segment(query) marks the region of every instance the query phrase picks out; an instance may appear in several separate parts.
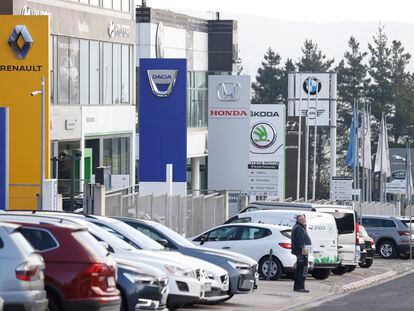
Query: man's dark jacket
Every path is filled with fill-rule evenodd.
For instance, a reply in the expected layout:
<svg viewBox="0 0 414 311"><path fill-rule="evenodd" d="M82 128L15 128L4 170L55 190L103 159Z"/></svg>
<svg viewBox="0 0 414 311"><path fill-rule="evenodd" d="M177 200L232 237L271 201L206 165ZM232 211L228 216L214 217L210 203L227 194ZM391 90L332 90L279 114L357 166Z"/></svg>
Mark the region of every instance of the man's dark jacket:
<svg viewBox="0 0 414 311"><path fill-rule="evenodd" d="M303 225L297 222L293 227L292 229L291 240L292 248L291 250L292 254L297 255L301 255L302 253L302 249L303 247L304 249L305 245L311 245L311 241Z"/></svg>

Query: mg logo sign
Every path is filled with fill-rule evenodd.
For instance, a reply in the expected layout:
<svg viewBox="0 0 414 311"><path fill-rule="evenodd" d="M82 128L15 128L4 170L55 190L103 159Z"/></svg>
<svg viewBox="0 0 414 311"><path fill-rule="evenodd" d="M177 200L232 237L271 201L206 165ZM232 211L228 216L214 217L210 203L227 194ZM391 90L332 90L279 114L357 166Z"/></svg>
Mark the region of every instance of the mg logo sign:
<svg viewBox="0 0 414 311"><path fill-rule="evenodd" d="M148 79L153 93L158 97L168 97L172 93L177 77L177 70L147 70Z"/></svg>
<svg viewBox="0 0 414 311"><path fill-rule="evenodd" d="M238 83L224 82L218 83L217 96L220 101L238 101L240 98L240 93L241 85Z"/></svg>

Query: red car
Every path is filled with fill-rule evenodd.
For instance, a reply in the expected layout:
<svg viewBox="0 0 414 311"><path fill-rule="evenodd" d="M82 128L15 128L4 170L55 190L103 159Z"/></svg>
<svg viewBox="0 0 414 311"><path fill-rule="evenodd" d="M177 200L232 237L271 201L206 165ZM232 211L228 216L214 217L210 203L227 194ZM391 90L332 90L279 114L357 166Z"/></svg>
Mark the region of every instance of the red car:
<svg viewBox="0 0 414 311"><path fill-rule="evenodd" d="M79 226L55 225L39 223L29 221L24 223L18 222L22 227L20 231L32 245L43 257L46 265L45 272L45 287L49 301L49 311L68 310L84 311L105 310L119 310L121 303L120 294L116 287L116 280L117 270L115 261L107 255L107 251L88 233L87 229Z"/></svg>

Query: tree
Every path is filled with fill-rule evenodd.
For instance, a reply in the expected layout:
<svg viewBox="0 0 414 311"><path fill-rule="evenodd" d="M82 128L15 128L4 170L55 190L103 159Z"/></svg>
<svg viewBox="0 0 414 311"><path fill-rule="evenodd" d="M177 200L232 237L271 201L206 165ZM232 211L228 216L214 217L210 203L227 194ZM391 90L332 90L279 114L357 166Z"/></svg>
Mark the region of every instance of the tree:
<svg viewBox="0 0 414 311"><path fill-rule="evenodd" d="M296 71L296 67L292 59L288 58L285 63L284 65L283 82L283 90L282 95L284 103L287 103L288 97L288 73L290 72L294 72Z"/></svg>
<svg viewBox="0 0 414 311"><path fill-rule="evenodd" d="M384 113L386 117L390 116L393 110L392 103L393 97L392 93L391 72L391 50L388 46L388 39L384 31L384 26L379 26L377 34L373 38L374 44L368 44L368 48L370 53L369 66L368 72L372 80L368 88L368 100L369 100L373 115L377 121L381 120L382 113Z"/></svg>
<svg viewBox="0 0 414 311"><path fill-rule="evenodd" d="M282 102L284 98L283 99L284 90L288 87L284 83L284 70L281 66L281 58L279 54L275 53L271 47L269 47L265 55L263 60L262 65L258 70L256 77L256 82L253 82L252 85L253 93L252 104L273 104Z"/></svg>
<svg viewBox="0 0 414 311"><path fill-rule="evenodd" d="M349 130L352 119L352 109L354 100L357 100L363 104L366 100L366 89L369 83L369 79L367 76L367 67L364 60L369 53L360 51L360 44L352 35L348 41L349 50L344 53L344 58L336 68L338 80L337 130L338 146L338 161L339 165L343 164L345 153L347 147Z"/></svg>
<svg viewBox="0 0 414 311"><path fill-rule="evenodd" d="M322 52L319 48L318 45L311 40L306 39L302 48L301 49L303 54L296 64L298 68L298 71L311 71L315 72L320 71L324 72L325 71L329 71L331 67L334 62L334 59L327 59L326 55L322 54Z"/></svg>

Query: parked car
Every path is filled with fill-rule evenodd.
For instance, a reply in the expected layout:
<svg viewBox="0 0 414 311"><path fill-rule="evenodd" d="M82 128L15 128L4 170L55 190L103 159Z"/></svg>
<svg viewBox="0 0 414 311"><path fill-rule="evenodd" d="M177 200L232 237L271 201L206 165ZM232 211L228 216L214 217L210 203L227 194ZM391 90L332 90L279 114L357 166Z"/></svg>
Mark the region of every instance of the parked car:
<svg viewBox="0 0 414 311"><path fill-rule="evenodd" d="M43 311L47 309L48 302L46 296L46 292L44 289L44 273L45 265L42 257L37 253L20 232L21 228L16 225L0 222L0 265L1 269L0 278L0 310L3 310L3 303L6 310L18 310Z"/></svg>
<svg viewBox="0 0 414 311"><path fill-rule="evenodd" d="M240 224L234 224L222 225L209 230L193 238L192 241L197 244L209 248L230 250L247 256L259 262L259 274L265 278L270 274L270 279L275 280L279 278L283 273L288 273L294 271L296 263L296 257L291 252L291 228L284 226L257 224ZM309 263L310 271L313 267L313 257L311 253L309 256ZM272 250L272 258L270 261L270 250Z"/></svg>
<svg viewBox="0 0 414 311"><path fill-rule="evenodd" d="M145 234L153 239L162 243L169 249L177 251L185 255L205 260L215 264L225 269L229 275L229 282L228 297L223 300L229 300L234 294L245 293L249 293L257 287L258 276L257 269L257 262L246 256L238 254L233 252L221 250L214 250L194 245L194 244L176 232L159 223L152 221L123 217L114 217L122 221Z"/></svg>
<svg viewBox="0 0 414 311"><path fill-rule="evenodd" d="M314 268L311 275L317 279L325 279L329 277L331 270L337 267L340 263L338 255L338 233L334 217L330 214L311 211L301 211L301 212L290 210L260 210L243 213L236 215L225 222L225 224L238 223L254 223L271 224L292 227L296 222L296 216L300 213L305 215L307 222L307 230L312 242L312 252L314 259Z"/></svg>
<svg viewBox="0 0 414 311"><path fill-rule="evenodd" d="M361 222L369 235L374 239L377 251L382 258L386 259L395 258L397 255L406 256L410 253L410 245L413 245L412 236L406 224L400 219L395 217L381 216L373 216L363 215L361 218Z"/></svg>
<svg viewBox="0 0 414 311"><path fill-rule="evenodd" d="M46 264L45 273L45 287L49 301L48 306L49 311L66 310L119 310L121 306L120 292L116 287L116 264L112 257L108 256L107 250L87 232L87 228L73 225L43 223L40 219L38 223L26 222L22 219L15 223L22 225L20 231L33 247L40 252ZM0 214L0 220L7 218L7 215Z"/></svg>
<svg viewBox="0 0 414 311"><path fill-rule="evenodd" d="M278 202L260 201L251 203L248 207L244 208L240 213L244 213L248 211L267 210L287 210L310 211L317 211L330 214L334 216L338 232L338 254L341 264L331 271L338 276L351 271L358 265L360 256L359 236L357 217L357 213L352 209L345 206L335 205L326 205L311 203L283 202Z"/></svg>
<svg viewBox="0 0 414 311"><path fill-rule="evenodd" d="M369 236L364 226L360 225L359 226L359 232L360 244L364 242L365 252L365 258L364 260L360 260L359 266L362 268L370 268L372 265L374 260L375 250L375 243L373 239Z"/></svg>
<svg viewBox="0 0 414 311"><path fill-rule="evenodd" d="M204 299L207 283L204 279L204 272L199 269L194 269L195 264L189 263L185 258L180 262L170 258L166 258L166 254L157 254L156 252L145 250L139 250L130 244L123 240L122 235L111 233L96 224L89 222L82 216L76 217L69 213L56 213L34 212L35 214L24 212L17 213L8 211L7 215L0 214L0 219L5 217L13 219L17 217L29 219L25 221L38 221L50 223L76 223L82 226L87 226L90 234L97 240L106 245L106 246L116 260L122 259L146 264L161 270L168 276L168 285L169 291L167 304L170 309L185 304L197 303ZM154 301L154 306L158 303Z"/></svg>

